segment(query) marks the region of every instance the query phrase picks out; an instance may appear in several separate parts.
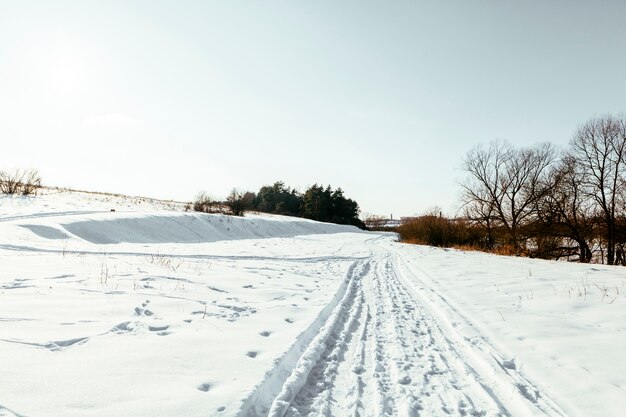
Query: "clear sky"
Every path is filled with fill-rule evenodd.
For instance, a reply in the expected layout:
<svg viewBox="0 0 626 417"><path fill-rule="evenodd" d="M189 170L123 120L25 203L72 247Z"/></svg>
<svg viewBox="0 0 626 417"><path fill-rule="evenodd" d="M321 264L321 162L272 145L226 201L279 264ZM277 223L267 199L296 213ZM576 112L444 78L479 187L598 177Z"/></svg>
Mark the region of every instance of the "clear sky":
<svg viewBox="0 0 626 417"><path fill-rule="evenodd" d="M520 146L549 141L564 147L578 125L597 115L626 112L626 2L622 1L247 1L0 1L0 167L38 167L46 184L186 200L203 190L222 198L234 187L256 191L262 185L280 180L303 191L315 182L340 187L368 213L411 215L436 205L453 214L458 200L462 157L472 146L500 137Z"/></svg>

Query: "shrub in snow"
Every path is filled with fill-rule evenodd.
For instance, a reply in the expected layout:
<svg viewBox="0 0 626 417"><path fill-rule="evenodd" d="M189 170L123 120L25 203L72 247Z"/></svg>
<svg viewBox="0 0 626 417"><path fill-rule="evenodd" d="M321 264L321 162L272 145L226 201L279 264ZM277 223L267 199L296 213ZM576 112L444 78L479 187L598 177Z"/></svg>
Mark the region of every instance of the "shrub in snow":
<svg viewBox="0 0 626 417"><path fill-rule="evenodd" d="M36 169L20 170L22 169L16 169L12 171L0 171L0 193L4 194L33 195L41 185L41 177Z"/></svg>
<svg viewBox="0 0 626 417"><path fill-rule="evenodd" d="M253 205L255 197L255 194L251 192L242 192L236 189L233 189L230 194L227 198L226 204L229 208L232 214L236 216L243 216L245 212L249 210Z"/></svg>

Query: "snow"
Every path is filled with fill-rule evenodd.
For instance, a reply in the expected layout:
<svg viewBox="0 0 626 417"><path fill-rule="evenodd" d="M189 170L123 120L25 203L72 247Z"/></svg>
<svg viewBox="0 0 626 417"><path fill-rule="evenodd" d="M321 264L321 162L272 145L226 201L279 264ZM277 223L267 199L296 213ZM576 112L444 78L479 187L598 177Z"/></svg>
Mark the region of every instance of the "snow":
<svg viewBox="0 0 626 417"><path fill-rule="evenodd" d="M311 415L410 416L467 415L500 416L620 416L626 407L625 275L622 268L530 260L396 243L393 233L365 233L353 228L288 217L254 214L242 218L186 212L182 203L77 192L49 192L35 198L0 196L0 416L300 416Z"/></svg>
<svg viewBox="0 0 626 417"><path fill-rule="evenodd" d="M623 360L626 349L626 275L623 268L589 264L576 264L496 256L479 253L421 247L417 251L403 246L401 252L405 257L413 281L440 310L439 317L446 318L454 328L454 332L471 341L475 351L492 357L508 375L521 370L527 379L536 382L534 390L518 387L528 397L548 395L570 416L622 416L626 405L626 364Z"/></svg>

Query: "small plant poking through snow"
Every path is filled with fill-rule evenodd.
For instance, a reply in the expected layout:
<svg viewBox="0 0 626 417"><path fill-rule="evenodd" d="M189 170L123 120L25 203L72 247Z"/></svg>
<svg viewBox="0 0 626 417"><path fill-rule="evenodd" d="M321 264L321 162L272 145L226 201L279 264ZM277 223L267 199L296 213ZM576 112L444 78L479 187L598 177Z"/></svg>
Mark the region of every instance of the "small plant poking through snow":
<svg viewBox="0 0 626 417"><path fill-rule="evenodd" d="M183 261L174 259L170 256L157 254L151 254L150 257L150 263L153 264L158 265L176 272L183 263Z"/></svg>

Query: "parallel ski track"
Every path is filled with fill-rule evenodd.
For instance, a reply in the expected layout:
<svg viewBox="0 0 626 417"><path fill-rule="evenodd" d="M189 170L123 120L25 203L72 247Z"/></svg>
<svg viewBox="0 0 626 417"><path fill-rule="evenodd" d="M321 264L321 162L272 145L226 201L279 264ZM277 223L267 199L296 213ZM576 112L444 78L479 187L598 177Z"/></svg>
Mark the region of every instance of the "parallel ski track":
<svg viewBox="0 0 626 417"><path fill-rule="evenodd" d="M445 346L445 341L432 317L425 315L399 281L390 256L373 255L369 271L355 285L354 297L349 305L344 306L344 311L333 332L326 342L326 349L308 376L306 383L294 398L285 414L290 417L305 416L394 416L449 415L499 416L506 414L481 386L456 365L454 353Z"/></svg>
<svg viewBox="0 0 626 417"><path fill-rule="evenodd" d="M410 268L404 263L401 268L406 275L412 275L413 280L409 281L402 274L403 280L414 295L420 294L416 287L417 281L435 298L426 297L423 293L418 297L433 310L439 310L439 325L444 331L448 345L453 346L458 355L464 357L466 370L480 380L483 387L494 399L502 405L498 397L506 397L504 387L510 388L516 395L509 396L509 401L521 406L529 415L541 415L559 417L566 417L567 413L547 395L542 388L526 377L517 367L507 363L500 352L492 346L482 337L477 341L467 343L470 339L453 331L454 326L448 317L462 323L470 323L470 321L441 294L429 285L432 280L427 272L418 266L414 265ZM491 386L486 385L477 368L485 369L490 368L499 371L493 374ZM410 269L417 269L418 275Z"/></svg>
<svg viewBox="0 0 626 417"><path fill-rule="evenodd" d="M414 293L415 289L400 274L396 255L371 242L372 257L365 263L366 267L353 283L352 298L342 305L331 332L325 340L325 348L306 377L306 382L298 386L287 407L283 400L278 412L269 413L272 417L281 416L295 417L308 416L342 417L391 416L503 416L565 416L557 407L552 405L547 398L539 404L531 398L521 399L514 383L510 385L511 395L503 395L507 388L495 388L485 381L493 378L483 376L468 362L464 352L457 347L458 340L450 338L435 311ZM529 381L524 380L524 386L532 387Z"/></svg>

